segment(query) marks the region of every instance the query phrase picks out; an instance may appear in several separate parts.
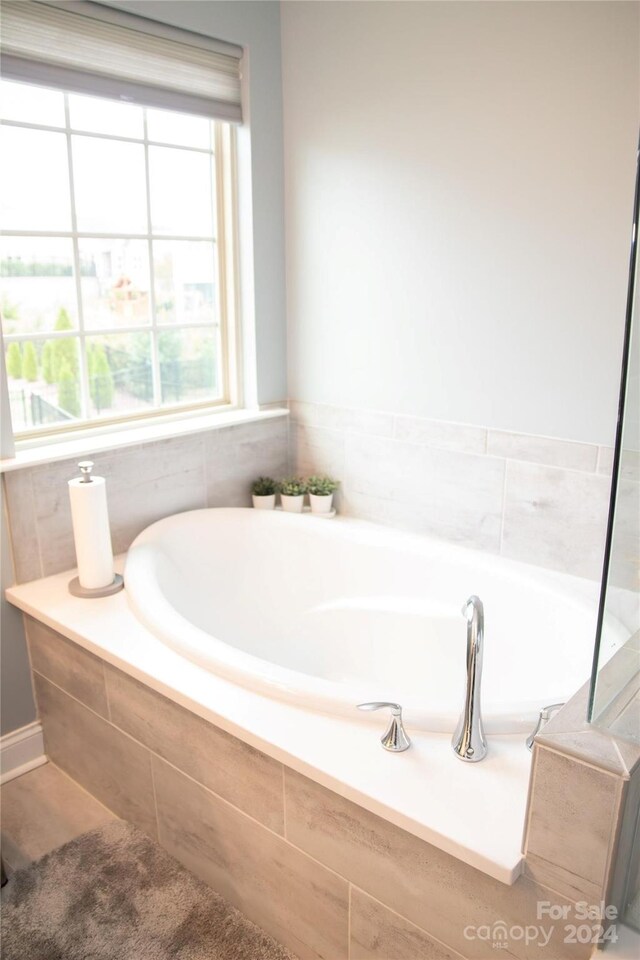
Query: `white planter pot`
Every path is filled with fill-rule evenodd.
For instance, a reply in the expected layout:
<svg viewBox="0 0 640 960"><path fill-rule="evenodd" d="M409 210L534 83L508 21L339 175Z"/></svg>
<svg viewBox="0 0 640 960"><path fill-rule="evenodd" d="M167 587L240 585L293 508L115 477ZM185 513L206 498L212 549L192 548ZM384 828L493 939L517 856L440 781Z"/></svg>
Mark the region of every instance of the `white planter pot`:
<svg viewBox="0 0 640 960"><path fill-rule="evenodd" d="M332 508L333 494L325 495L324 496L316 495L310 493L309 496L312 513L327 513L331 512Z"/></svg>
<svg viewBox="0 0 640 960"><path fill-rule="evenodd" d="M259 496L252 494L253 507L257 509L262 509L271 510L275 509L276 496L275 494L264 496Z"/></svg>
<svg viewBox="0 0 640 960"><path fill-rule="evenodd" d="M302 513L304 504L304 494L296 495L297 496L286 495L281 493L281 501L284 512Z"/></svg>

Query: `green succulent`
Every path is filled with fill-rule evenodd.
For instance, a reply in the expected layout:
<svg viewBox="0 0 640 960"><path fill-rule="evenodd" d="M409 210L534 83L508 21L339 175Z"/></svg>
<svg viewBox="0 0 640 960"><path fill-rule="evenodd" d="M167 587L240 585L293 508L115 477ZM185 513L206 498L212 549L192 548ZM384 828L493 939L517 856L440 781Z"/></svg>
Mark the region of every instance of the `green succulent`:
<svg viewBox="0 0 640 960"><path fill-rule="evenodd" d="M307 491L307 484L302 478L296 477L283 479L279 484L280 494L287 496L297 496L304 495Z"/></svg>
<svg viewBox="0 0 640 960"><path fill-rule="evenodd" d="M313 476L307 479L307 489L309 493L318 496L328 496L334 492L339 486L339 481L326 476Z"/></svg>
<svg viewBox="0 0 640 960"><path fill-rule="evenodd" d="M252 494L256 496L270 496L278 492L278 484L274 479L267 477L260 477L252 483Z"/></svg>

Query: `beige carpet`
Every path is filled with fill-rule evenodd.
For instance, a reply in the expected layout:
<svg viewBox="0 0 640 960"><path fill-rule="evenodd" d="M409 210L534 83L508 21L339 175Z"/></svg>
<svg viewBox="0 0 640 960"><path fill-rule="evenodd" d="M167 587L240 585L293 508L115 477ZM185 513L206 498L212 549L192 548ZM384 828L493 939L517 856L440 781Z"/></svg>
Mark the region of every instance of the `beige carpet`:
<svg viewBox="0 0 640 960"><path fill-rule="evenodd" d="M208 960L297 960L292 955L172 859L155 843L127 822L116 821L78 837L13 875L2 891L1 932L2 960Z"/></svg>

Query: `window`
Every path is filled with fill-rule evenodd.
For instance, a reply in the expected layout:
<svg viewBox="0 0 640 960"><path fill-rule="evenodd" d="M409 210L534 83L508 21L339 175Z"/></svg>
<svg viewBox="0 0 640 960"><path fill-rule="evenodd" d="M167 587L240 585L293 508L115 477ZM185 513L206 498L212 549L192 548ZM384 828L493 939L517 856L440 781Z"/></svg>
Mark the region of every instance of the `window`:
<svg viewBox="0 0 640 960"><path fill-rule="evenodd" d="M13 428L17 436L64 431L77 426L230 402L230 315L226 299L230 221L228 203L232 128L222 121L20 82L0 81L1 152L0 157L0 306Z"/></svg>

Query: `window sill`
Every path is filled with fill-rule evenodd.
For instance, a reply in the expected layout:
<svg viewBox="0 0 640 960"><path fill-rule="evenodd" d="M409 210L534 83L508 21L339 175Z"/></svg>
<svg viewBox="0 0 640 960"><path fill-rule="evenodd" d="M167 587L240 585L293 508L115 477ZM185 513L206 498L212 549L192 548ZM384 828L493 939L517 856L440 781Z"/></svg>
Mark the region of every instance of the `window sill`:
<svg viewBox="0 0 640 960"><path fill-rule="evenodd" d="M223 413L210 413L157 423L145 423L138 426L118 429L103 433L89 432L66 439L50 439L38 445L32 445L34 441L22 441L26 444L21 449L18 441L15 457L0 460L0 473L8 472L76 457L84 457L94 454L181 436L199 433L245 423L280 418L288 415L288 410L282 406L263 410L233 410Z"/></svg>

